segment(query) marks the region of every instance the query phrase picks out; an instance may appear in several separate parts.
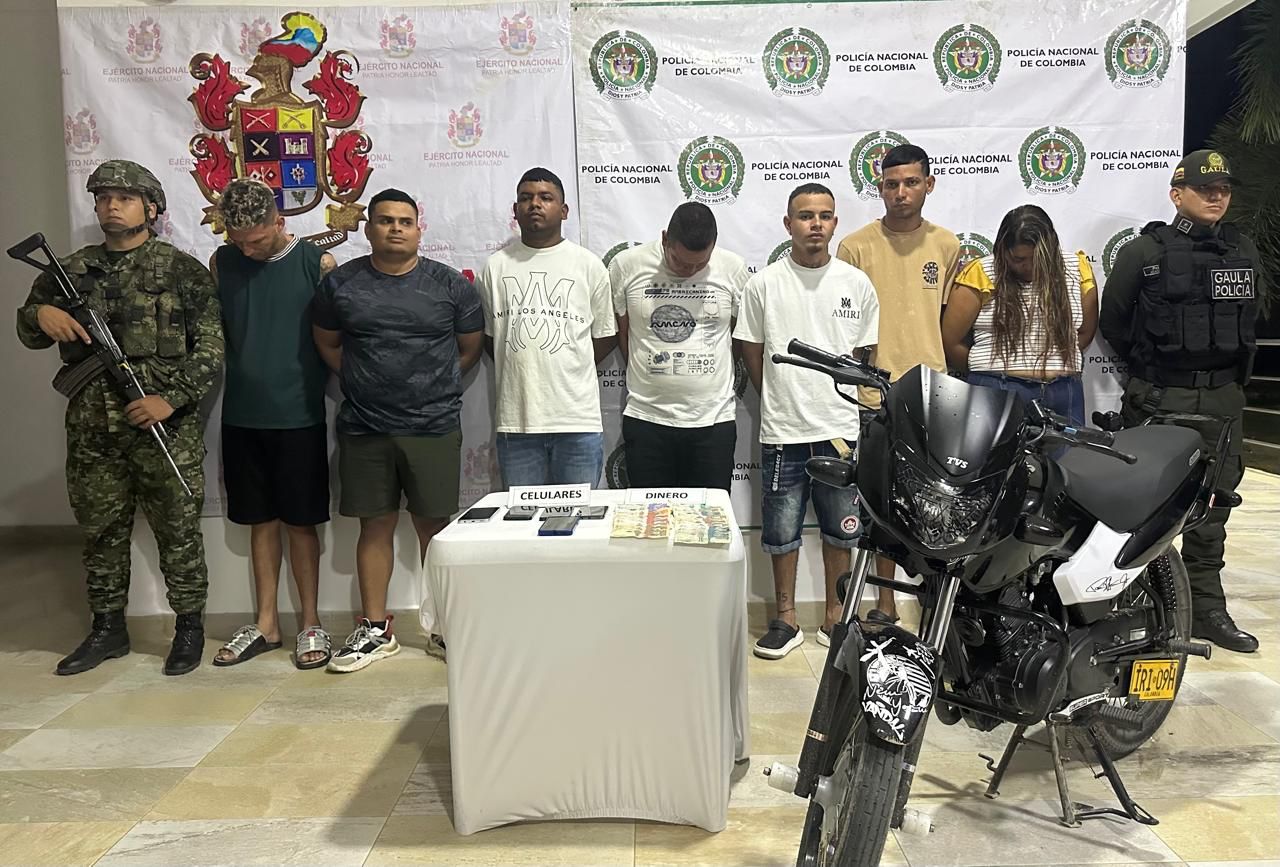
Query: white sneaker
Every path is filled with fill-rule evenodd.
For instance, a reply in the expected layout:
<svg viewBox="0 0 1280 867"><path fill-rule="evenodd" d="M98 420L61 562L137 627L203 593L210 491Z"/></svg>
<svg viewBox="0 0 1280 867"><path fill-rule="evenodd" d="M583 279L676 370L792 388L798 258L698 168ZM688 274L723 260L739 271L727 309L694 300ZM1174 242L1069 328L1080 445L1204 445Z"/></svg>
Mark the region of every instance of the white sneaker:
<svg viewBox="0 0 1280 867"><path fill-rule="evenodd" d="M400 652L400 645L391 631L392 616L389 614L385 626L375 626L368 618L362 618L358 621L356 629L349 635L341 649L335 653L327 666L328 671L342 673L357 671L380 659L392 656Z"/></svg>
<svg viewBox="0 0 1280 867"><path fill-rule="evenodd" d="M830 647L830 635L826 627L820 626L817 631L816 640L818 644L824 647Z"/></svg>

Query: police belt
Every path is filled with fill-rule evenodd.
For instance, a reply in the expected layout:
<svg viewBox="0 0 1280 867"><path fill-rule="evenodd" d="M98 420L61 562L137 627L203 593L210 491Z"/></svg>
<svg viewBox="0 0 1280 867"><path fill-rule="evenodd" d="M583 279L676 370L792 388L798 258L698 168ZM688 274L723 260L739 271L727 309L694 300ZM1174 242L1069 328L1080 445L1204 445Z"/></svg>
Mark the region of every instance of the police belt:
<svg viewBox="0 0 1280 867"><path fill-rule="evenodd" d="M1147 380L1159 386L1191 388L1216 388L1239 380L1239 368L1235 367L1209 371L1171 370L1149 368L1133 365L1130 371L1131 375Z"/></svg>

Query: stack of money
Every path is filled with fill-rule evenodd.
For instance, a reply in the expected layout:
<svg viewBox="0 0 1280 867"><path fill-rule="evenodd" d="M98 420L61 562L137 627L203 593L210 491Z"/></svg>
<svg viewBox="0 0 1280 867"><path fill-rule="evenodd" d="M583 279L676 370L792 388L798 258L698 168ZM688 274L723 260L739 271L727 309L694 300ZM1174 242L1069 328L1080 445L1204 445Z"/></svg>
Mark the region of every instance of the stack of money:
<svg viewBox="0 0 1280 867"><path fill-rule="evenodd" d="M680 505L672 510L673 535L675 544L694 545L728 545L731 538L731 527L727 512L723 507L713 506L690 506Z"/></svg>
<svg viewBox="0 0 1280 867"><path fill-rule="evenodd" d="M670 508L664 504L621 504L615 507L612 527L610 535L614 538L626 538L667 539L670 529Z"/></svg>

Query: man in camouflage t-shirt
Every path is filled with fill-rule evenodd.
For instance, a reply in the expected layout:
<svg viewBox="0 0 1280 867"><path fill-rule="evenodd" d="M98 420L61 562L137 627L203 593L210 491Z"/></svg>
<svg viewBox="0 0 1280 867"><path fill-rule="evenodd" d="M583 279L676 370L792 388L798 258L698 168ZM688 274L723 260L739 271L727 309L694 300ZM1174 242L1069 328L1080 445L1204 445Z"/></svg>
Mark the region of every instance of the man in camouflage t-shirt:
<svg viewBox="0 0 1280 867"><path fill-rule="evenodd" d="M61 262L88 304L101 313L140 381L145 397L126 404L103 371L72 393L66 415L67 447L66 475L71 506L85 536L83 556L93 625L89 636L57 666L58 675L78 674L130 651L124 617L130 577L130 540L136 506L141 507L155 535L171 607L178 616L174 643L163 667L166 674L184 674L199 666L203 645L202 616L207 594L207 571L199 522L203 498L203 425L198 405L214 383L222 365L224 347L217 296L208 271L198 261L156 237L150 226L166 206L161 184L149 170L128 160L107 160L87 180L105 243L84 247ZM83 362L91 353L88 334L68 312L52 277L41 275L17 315L17 333L24 346L41 350L57 343L66 368ZM158 422L167 428L173 458L194 494L188 497L147 431Z"/></svg>

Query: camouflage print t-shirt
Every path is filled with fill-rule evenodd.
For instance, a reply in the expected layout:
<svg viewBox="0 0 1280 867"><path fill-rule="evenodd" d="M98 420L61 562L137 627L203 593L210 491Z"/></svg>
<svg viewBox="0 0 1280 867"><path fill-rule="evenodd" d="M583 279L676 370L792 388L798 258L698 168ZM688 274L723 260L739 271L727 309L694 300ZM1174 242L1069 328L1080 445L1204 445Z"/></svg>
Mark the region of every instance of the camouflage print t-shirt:
<svg viewBox="0 0 1280 867"><path fill-rule="evenodd" d="M439 262L421 257L415 270L403 275L387 275L375 269L367 255L336 268L322 281L313 306L313 323L323 329L341 332L342 358L340 381L345 399L337 417L338 430L350 434L437 435L458 429L462 391L457 334L479 332L485 325L476 292L463 275Z"/></svg>

